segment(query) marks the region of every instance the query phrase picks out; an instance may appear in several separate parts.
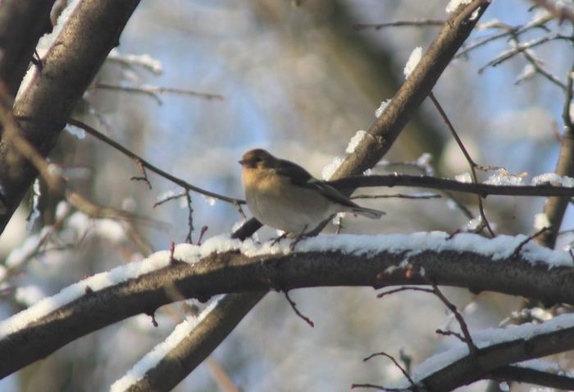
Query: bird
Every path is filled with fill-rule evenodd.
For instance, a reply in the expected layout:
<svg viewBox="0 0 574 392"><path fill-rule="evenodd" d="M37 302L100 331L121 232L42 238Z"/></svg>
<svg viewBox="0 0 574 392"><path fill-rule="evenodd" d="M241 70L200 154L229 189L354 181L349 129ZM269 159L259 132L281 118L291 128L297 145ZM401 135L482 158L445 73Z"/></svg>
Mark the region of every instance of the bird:
<svg viewBox="0 0 574 392"><path fill-rule="evenodd" d="M281 231L291 236L301 237L313 232L325 221L340 212L352 213L374 219L379 219L385 212L360 206L352 201L345 195L325 182L317 179L301 166L290 161L278 158L261 148L257 148L246 152L239 162L242 167L242 182L244 187L246 203L254 217L265 225Z"/></svg>

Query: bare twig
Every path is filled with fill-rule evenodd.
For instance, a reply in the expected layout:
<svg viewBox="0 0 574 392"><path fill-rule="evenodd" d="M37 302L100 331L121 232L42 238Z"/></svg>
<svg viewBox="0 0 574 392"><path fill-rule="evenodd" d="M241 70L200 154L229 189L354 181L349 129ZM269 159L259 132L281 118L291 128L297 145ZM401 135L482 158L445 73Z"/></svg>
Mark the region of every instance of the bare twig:
<svg viewBox="0 0 574 392"><path fill-rule="evenodd" d="M535 4L544 8L556 17L561 21L566 20L566 19L573 23L574 23L574 13L571 8L565 5L559 7L556 2L551 2L547 0L530 0Z"/></svg>
<svg viewBox="0 0 574 392"><path fill-rule="evenodd" d="M156 202L153 206L154 208L173 200L179 199L183 197L186 197L187 193L188 192L183 192L178 194L169 196L162 199Z"/></svg>
<svg viewBox="0 0 574 392"><path fill-rule="evenodd" d="M550 227L543 227L535 233L530 236L529 236L518 245L513 253L512 258L518 258L523 247L528 243L534 239L540 236L551 229Z"/></svg>
<svg viewBox="0 0 574 392"><path fill-rule="evenodd" d="M162 73L162 69L161 64L158 60L154 59L147 55L121 54L117 51L113 50L108 55L106 59L108 61L114 62L126 67L132 68L136 66L146 70L154 74L159 75Z"/></svg>
<svg viewBox="0 0 574 392"><path fill-rule="evenodd" d="M371 355L365 358L364 359L365 362L377 356L383 356L391 360L394 364L401 372L406 379L408 380L411 385L413 391L418 391L419 389L417 385L410 375L405 369L405 368L398 363L398 361L396 361L394 357L384 352L380 352L372 354Z"/></svg>
<svg viewBox="0 0 574 392"><path fill-rule="evenodd" d="M397 193L393 194L376 195L364 194L358 194L351 196L351 199L374 199L393 198L408 199L419 200L438 199L442 197L440 194L433 193L421 194L408 194Z"/></svg>
<svg viewBox="0 0 574 392"><path fill-rule="evenodd" d="M502 31L477 40L467 45L458 53L456 57L466 56L471 51L498 39L505 38L511 35L518 36L533 29L540 28L545 29L545 24L554 18L551 14L547 16L535 19L524 25L514 27L500 22L488 24L491 28L497 28L502 30ZM480 26L484 28L484 24Z"/></svg>
<svg viewBox="0 0 574 392"><path fill-rule="evenodd" d="M220 101L225 100L223 96L218 94L202 93L197 92L185 89L164 87L143 85L137 86L114 85L109 83L97 82L93 88L105 89L131 93L137 93L150 96L155 99L160 105L162 102L158 95L161 94L175 94L203 98L209 100L216 100Z"/></svg>
<svg viewBox="0 0 574 392"><path fill-rule="evenodd" d="M567 87L563 105L563 111L562 115L564 123L564 132L561 139L561 149L555 172L559 175L564 176L570 176L574 175L574 129L571 117L571 109L573 100L574 74L574 64L569 71L567 78ZM568 204L571 198L561 197L551 197L546 202L544 209L544 213L550 223L551 228L536 239L537 243L548 247L553 248Z"/></svg>
<svg viewBox="0 0 574 392"><path fill-rule="evenodd" d="M490 61L485 65L478 70L479 73L483 72L486 68L491 67L497 66L510 59L516 55L527 51L533 48L553 40L560 39L567 39L571 38L557 33L550 33L536 39L523 43L519 42L516 36L510 33L514 47L502 53L498 56Z"/></svg>
<svg viewBox="0 0 574 392"><path fill-rule="evenodd" d="M472 339L471 335L465 320L458 310L455 305L450 302L435 283L432 283L433 292L453 314L457 320L464 336L464 340L468 347L471 354L478 354L478 347L474 343Z"/></svg>
<svg viewBox="0 0 574 392"><path fill-rule="evenodd" d="M241 389L235 385L231 377L228 373L219 362L212 357L211 357L206 360L206 364L211 373L213 378L216 382L222 392L241 392Z"/></svg>
<svg viewBox="0 0 574 392"><path fill-rule="evenodd" d="M353 25L353 28L357 30L368 29L372 29L379 30L383 28L390 27L414 27L437 26L442 26L445 22L444 20L432 19L419 19L415 20L402 20L384 23L378 24L370 24L358 23Z"/></svg>
<svg viewBox="0 0 574 392"><path fill-rule="evenodd" d="M537 59L531 51L526 50L526 51L521 52L523 56L532 66L536 72L538 74L544 77L551 82L563 90L567 93L567 86L555 75L554 75L545 69L542 64L542 61Z"/></svg>
<svg viewBox="0 0 574 392"><path fill-rule="evenodd" d="M463 334L453 331L444 330L440 329L436 329L435 332L436 333L439 335L446 336L453 336L455 337L463 343L466 343L466 340Z"/></svg>
<svg viewBox="0 0 574 392"><path fill-rule="evenodd" d="M151 190L152 186L148 178L145 168L140 160L136 160L136 164L138 168L142 174L141 176L133 176L129 179L131 180L138 181L142 181L147 184L149 189Z"/></svg>
<svg viewBox="0 0 574 392"><path fill-rule="evenodd" d="M185 242L190 244L193 243L192 238L192 234L194 229L193 220L193 208L191 195L189 191L187 191L186 194L186 199L188 210L188 232L186 236Z"/></svg>
<svg viewBox="0 0 574 392"><path fill-rule="evenodd" d="M163 177L187 190L195 192L236 205L239 204L245 204L244 200L233 198L215 193L198 187L184 181L162 170L157 167L117 142L99 132L94 128L76 119L69 119L69 124L76 126L85 130L86 132L100 140L132 159L133 159L147 169Z"/></svg>
<svg viewBox="0 0 574 392"><path fill-rule="evenodd" d="M377 294L377 298L382 298L385 296L391 295L399 292L408 291L416 291L428 293L433 293L433 290L426 288L419 287L413 286L404 286L397 288L388 290Z"/></svg>
<svg viewBox="0 0 574 392"><path fill-rule="evenodd" d="M291 307L297 315L299 317L309 325L309 326L314 327L314 324L312 320L306 316L303 315L298 309L296 304L291 298L288 291L284 291L284 295Z"/></svg>
<svg viewBox="0 0 574 392"><path fill-rule="evenodd" d="M469 165L474 183L478 183L478 179L476 173L476 169L480 169L480 166L475 163L457 133L453 125L440 104L432 92L430 92L429 97L441 116L455 140L459 148L463 154ZM486 227L490 235L494 238L495 234L491 227L485 213L482 198L480 195L477 199L480 215L482 220L482 224Z"/></svg>
<svg viewBox="0 0 574 392"><path fill-rule="evenodd" d="M404 390L395 389L391 388L387 388L379 385L366 383L358 384L353 383L351 386L351 389L362 388L378 389L379 390L393 392L399 392Z"/></svg>

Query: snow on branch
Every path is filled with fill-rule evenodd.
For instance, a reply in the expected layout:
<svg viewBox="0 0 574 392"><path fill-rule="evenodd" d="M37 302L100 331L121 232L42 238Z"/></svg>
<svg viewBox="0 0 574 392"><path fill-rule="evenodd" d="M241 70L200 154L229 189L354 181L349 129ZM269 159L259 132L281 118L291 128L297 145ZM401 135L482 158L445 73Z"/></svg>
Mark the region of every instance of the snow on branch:
<svg viewBox="0 0 574 392"><path fill-rule="evenodd" d="M550 250L536 245L524 236L500 236L490 240L473 234L458 234L453 236L443 232L365 236L347 235L323 235L298 242L295 252L290 251L290 240L275 245L233 240L225 236L211 238L200 246L186 244L176 247L174 252L159 252L142 262L119 267L84 280L74 285L1 323L0 356L12 358L0 364L0 376L5 376L40 358L49 354L71 341L103 327L141 313L152 315L160 306L186 298L196 298L204 301L213 296L224 293L282 291L306 287L331 286L370 286L376 289L394 285L425 285L432 284L465 287L475 292L487 290L538 299L548 302L574 303L574 274L567 273L574 265L570 253Z"/></svg>
<svg viewBox="0 0 574 392"><path fill-rule="evenodd" d="M460 343L453 348L430 357L414 369L412 376L415 384L428 390L452 390L485 377L492 371L507 365L526 360L569 350L574 348L574 314L565 314L540 324L529 323L504 329L496 328L484 330L473 333L472 338L478 348L477 353L470 353L466 344ZM412 382L408 380L404 380L399 384L391 387L398 389L408 388ZM569 386L574 385L574 380L569 376Z"/></svg>

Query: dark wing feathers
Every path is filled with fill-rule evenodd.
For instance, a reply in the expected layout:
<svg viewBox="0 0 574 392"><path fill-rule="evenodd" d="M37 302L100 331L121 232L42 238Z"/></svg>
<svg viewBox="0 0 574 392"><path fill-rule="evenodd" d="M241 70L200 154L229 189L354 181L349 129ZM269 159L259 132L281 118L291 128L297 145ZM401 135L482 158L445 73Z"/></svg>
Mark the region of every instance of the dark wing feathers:
<svg viewBox="0 0 574 392"><path fill-rule="evenodd" d="M283 176L288 177L293 184L298 186L307 187L310 180L314 180L314 177L306 170L302 167L290 161L284 160L280 160L280 162L275 169L278 174Z"/></svg>
<svg viewBox="0 0 574 392"><path fill-rule="evenodd" d="M310 182L310 185L314 187L319 190L321 194L332 201L348 207L360 207L356 203L352 202L349 198L331 186L322 181L316 179L312 179L315 181Z"/></svg>
<svg viewBox="0 0 574 392"><path fill-rule="evenodd" d="M306 170L302 167L290 161L284 160L280 160L280 163L274 168L278 174L289 178L292 184L305 188L318 190L324 197L334 202L353 209L353 212L372 218L377 218L384 214L384 212L362 207L352 201L345 195L325 182L315 178Z"/></svg>
<svg viewBox="0 0 574 392"><path fill-rule="evenodd" d="M281 160L281 162L276 169L278 174L288 177L293 184L301 187L318 190L321 194L332 201L333 201L348 207L360 207L343 194L328 184L315 178L306 170L302 167L292 162L285 160Z"/></svg>

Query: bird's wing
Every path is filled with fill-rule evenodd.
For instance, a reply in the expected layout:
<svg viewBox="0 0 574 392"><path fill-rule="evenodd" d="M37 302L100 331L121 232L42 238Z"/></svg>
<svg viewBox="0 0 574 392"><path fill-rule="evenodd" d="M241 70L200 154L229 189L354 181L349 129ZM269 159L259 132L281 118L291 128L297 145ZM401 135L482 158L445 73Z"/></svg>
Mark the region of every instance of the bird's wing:
<svg viewBox="0 0 574 392"><path fill-rule="evenodd" d="M350 200L350 198L325 182L317 179L302 167L290 161L285 160L281 160L281 164L275 169L278 174L287 177L294 185L309 189L314 189L331 201L346 207L352 208L354 213L364 214L369 217L379 217L385 213L383 212L362 207Z"/></svg>
<svg viewBox="0 0 574 392"><path fill-rule="evenodd" d="M308 187L309 180L316 180L309 172L302 167L290 161L285 160L281 160L281 164L277 165L275 169L277 173L282 176L286 177L290 180L292 184L303 187Z"/></svg>
<svg viewBox="0 0 574 392"><path fill-rule="evenodd" d="M347 196L343 194L333 187L322 181L313 178L312 180L308 182L308 186L313 187L319 191L323 196L332 201L347 207L359 207L357 204L350 200Z"/></svg>
<svg viewBox="0 0 574 392"><path fill-rule="evenodd" d="M302 167L290 161L285 160L281 160L281 164L275 168L277 173L288 178L292 184L305 188L317 190L319 192L325 197L332 201L348 207L358 207L358 205L353 202L346 196L328 184L315 178L306 170Z"/></svg>

